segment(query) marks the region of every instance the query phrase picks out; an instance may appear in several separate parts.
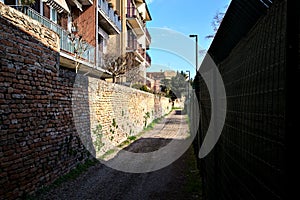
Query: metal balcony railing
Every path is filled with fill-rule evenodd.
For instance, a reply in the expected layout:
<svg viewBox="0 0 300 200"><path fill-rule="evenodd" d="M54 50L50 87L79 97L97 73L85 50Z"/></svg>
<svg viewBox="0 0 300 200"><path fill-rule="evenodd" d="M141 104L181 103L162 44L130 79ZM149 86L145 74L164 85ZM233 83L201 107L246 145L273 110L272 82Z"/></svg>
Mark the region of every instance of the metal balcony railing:
<svg viewBox="0 0 300 200"><path fill-rule="evenodd" d="M121 20L119 20L119 16L117 15L113 9L113 8L110 7L108 2L105 0L98 0L98 5L99 9L101 9L107 16L112 23L115 24L117 28L121 31L122 27L121 22Z"/></svg>
<svg viewBox="0 0 300 200"><path fill-rule="evenodd" d="M79 44L79 39L77 38L76 37L75 42L76 43L72 44L68 36L70 33L58 25L47 18L43 16L31 8L27 6L10 6L20 11L35 20L36 20L42 24L55 32L59 35L60 39L60 49L61 49L67 52L74 54L75 45L76 46L80 45ZM86 60L90 63L94 63L95 57L95 47L92 46L88 44L86 51L79 57Z"/></svg>
<svg viewBox="0 0 300 200"><path fill-rule="evenodd" d="M127 7L127 12L126 17L129 18L136 18L139 22L141 25L142 26L144 26L143 18L139 12L136 7Z"/></svg>

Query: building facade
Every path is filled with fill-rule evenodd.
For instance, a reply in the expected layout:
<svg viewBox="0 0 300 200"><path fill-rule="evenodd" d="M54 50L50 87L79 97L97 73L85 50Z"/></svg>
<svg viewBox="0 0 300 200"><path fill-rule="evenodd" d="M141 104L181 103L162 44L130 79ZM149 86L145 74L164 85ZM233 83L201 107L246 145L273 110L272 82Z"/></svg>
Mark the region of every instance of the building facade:
<svg viewBox="0 0 300 200"><path fill-rule="evenodd" d="M104 55L111 53L118 55L130 54L138 63L138 67L133 71L133 75L138 70L138 76L144 83L146 79L146 68L151 66L151 59L146 51L150 48L151 38L146 26L146 22L152 19L145 0L128 0L124 1L120 0L1 0L4 4L9 5L38 21L45 26L54 31L60 36L60 65L69 68L79 69L84 72L88 72L107 80L112 78L111 73L105 69ZM117 80L120 82L126 82L126 76L124 75Z"/></svg>
<svg viewBox="0 0 300 200"><path fill-rule="evenodd" d="M147 4L144 0L127 0L123 1L117 0L110 1L116 8L119 12L120 16L122 25L122 31L120 35L121 36L113 36L113 37L117 44L112 46L119 46L121 54L126 54L131 56L137 61L139 66L133 70L130 70L125 74L119 78L118 82L129 83L136 82L144 84L146 83L146 69L151 66L151 58L147 52L149 50L151 42L151 37L146 25L147 25L147 22L152 20ZM115 38L119 37L119 39Z"/></svg>

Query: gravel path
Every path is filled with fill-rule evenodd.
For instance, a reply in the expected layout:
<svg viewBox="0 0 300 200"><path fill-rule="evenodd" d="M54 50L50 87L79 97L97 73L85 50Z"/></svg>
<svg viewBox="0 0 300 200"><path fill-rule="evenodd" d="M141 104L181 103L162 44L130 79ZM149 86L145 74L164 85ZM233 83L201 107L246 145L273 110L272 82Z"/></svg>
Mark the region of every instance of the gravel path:
<svg viewBox="0 0 300 200"><path fill-rule="evenodd" d="M187 199L200 199L200 194L201 188L197 188L200 180L199 173L196 167L193 149L190 147L181 157L170 165L162 169L153 172L145 173L126 173L112 169L100 163L90 168L76 179L72 181L65 182L58 187L51 190L35 198L39 199L50 200L59 199L64 200L68 199L75 200L142 200ZM188 126L184 116L174 111L163 121L155 126L153 130L147 132L138 140L125 149L134 152L148 152L160 148L168 143L173 136L174 132L181 128L184 133L188 133ZM149 140L146 138L164 138L164 140Z"/></svg>

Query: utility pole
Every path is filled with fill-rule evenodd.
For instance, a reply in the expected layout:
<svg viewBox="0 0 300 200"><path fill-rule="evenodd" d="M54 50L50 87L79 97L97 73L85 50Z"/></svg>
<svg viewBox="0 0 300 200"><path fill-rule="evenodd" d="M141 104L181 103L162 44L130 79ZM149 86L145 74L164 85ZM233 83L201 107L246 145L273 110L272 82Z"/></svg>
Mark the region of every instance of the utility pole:
<svg viewBox="0 0 300 200"><path fill-rule="evenodd" d="M198 35L193 34L188 36L192 38L193 37L195 37L196 43L195 52L196 50L195 54L196 58L196 73L197 75L198 67Z"/></svg>

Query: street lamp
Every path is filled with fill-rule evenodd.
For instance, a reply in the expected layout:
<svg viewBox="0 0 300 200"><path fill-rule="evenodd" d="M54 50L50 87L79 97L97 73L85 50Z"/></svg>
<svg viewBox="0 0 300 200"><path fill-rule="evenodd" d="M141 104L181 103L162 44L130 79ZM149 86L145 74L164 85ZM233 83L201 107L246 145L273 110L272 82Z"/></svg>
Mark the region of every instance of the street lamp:
<svg viewBox="0 0 300 200"><path fill-rule="evenodd" d="M187 71L189 75L188 78L188 99L189 97L189 92L190 78L190 70L186 70L186 73Z"/></svg>
<svg viewBox="0 0 300 200"><path fill-rule="evenodd" d="M196 74L197 74L198 60L198 35L193 34L188 36L192 38L193 37L197 38L196 39L196 56L195 54L196 58Z"/></svg>

